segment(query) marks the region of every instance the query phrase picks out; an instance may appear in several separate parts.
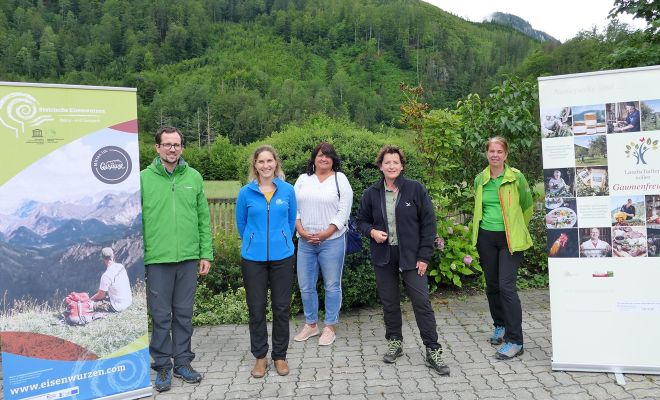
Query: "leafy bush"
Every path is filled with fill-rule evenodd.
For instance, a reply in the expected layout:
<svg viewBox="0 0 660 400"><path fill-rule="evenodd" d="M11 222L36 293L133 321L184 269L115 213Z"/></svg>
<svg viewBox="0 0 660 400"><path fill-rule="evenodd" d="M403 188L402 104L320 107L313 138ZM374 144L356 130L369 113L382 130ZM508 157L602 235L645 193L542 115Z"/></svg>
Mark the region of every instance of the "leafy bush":
<svg viewBox="0 0 660 400"><path fill-rule="evenodd" d="M405 136L376 134L347 121L334 119L320 114L310 119L301 126L287 126L283 131L274 133L263 141L250 144L243 149L240 158L242 163L239 169L239 179L245 182L249 163L249 157L256 147L266 143L272 145L280 155L287 180L291 183L295 182L299 175L305 173L307 163L314 147L322 141L332 143L341 159L342 171L346 174L351 184L354 193L353 210L357 209L363 192L369 186L381 178L381 174L374 163L377 153L384 144L393 144L401 147L406 155L407 163L405 172L406 176L412 179L420 179L422 175L421 165L411 138Z"/></svg>
<svg viewBox="0 0 660 400"><path fill-rule="evenodd" d="M197 285L193 318L193 325L200 325L237 324L245 324L249 322L249 313L246 298L246 293L243 287L233 290L229 290L225 292L217 293L210 289L203 282ZM293 319L301 311L299 295L297 296L298 291L294 290L292 294L291 307L291 315ZM267 298L266 317L268 321L272 321L272 313L269 290Z"/></svg>
<svg viewBox="0 0 660 400"><path fill-rule="evenodd" d="M140 140L139 145L140 170L147 168L153 161L157 154L153 142L152 138L151 141L147 142Z"/></svg>
<svg viewBox="0 0 660 400"><path fill-rule="evenodd" d="M218 136L210 147L206 146L199 147L197 144L186 144L182 153L184 160L201 174L205 180L238 180L237 167L237 160L236 153L239 148L231 144L227 138ZM140 141L140 169L144 169L151 164L153 160L157 155L153 142L153 136L150 136Z"/></svg>
<svg viewBox="0 0 660 400"><path fill-rule="evenodd" d="M539 210L535 210L529 226L529 231L533 241L533 246L524 252L524 260L519 268L518 275L518 286L522 288L527 287L546 287L548 283L547 234L546 235L545 216L542 208Z"/></svg>
<svg viewBox="0 0 660 400"><path fill-rule="evenodd" d="M197 287L193 317L193 325L212 325L233 323L234 324L246 324L249 320L249 316L246 299L245 288L240 288L223 292L217 293L206 286L206 283L202 282Z"/></svg>
<svg viewBox="0 0 660 400"><path fill-rule="evenodd" d="M210 272L204 279L207 287L216 293L235 290L243 286L243 282L241 270L241 255L240 253L241 241L237 233L233 231L227 233L220 229L214 238L214 258Z"/></svg>
<svg viewBox="0 0 660 400"><path fill-rule="evenodd" d="M444 219L441 218L438 222L438 237L436 240L436 245L441 252L436 252L436 256L431 264L429 274L432 278L431 283L434 288L441 283L449 283L459 287L463 285L462 278L474 275L477 272L483 272L478 260L478 255L476 249L471 242L471 223L466 225L456 223L452 217Z"/></svg>

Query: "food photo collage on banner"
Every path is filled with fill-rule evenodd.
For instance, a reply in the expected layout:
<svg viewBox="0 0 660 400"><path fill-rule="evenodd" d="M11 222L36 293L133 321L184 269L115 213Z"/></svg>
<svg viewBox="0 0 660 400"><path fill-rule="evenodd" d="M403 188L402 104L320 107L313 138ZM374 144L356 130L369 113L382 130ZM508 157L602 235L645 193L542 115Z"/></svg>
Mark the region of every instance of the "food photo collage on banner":
<svg viewBox="0 0 660 400"><path fill-rule="evenodd" d="M617 102L604 102L599 104L575 105L541 110L541 130L544 148L545 221L547 229L547 249L549 257L571 258L594 257L660 257L660 182L644 182L650 177L660 173L659 127L660 119L660 99L617 99Z"/></svg>

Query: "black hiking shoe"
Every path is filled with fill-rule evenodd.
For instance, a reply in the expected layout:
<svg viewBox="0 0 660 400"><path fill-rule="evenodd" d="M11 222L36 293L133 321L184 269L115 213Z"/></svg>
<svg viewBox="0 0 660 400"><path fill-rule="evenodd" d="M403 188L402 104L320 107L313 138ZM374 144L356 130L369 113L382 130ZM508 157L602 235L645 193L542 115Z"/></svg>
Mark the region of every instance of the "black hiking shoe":
<svg viewBox="0 0 660 400"><path fill-rule="evenodd" d="M398 357L399 357L403 354L402 347L402 340L390 339L388 341L388 349L386 353L383 357L383 361L386 363L394 363Z"/></svg>
<svg viewBox="0 0 660 400"><path fill-rule="evenodd" d="M442 352L442 348L440 347L436 349L426 348L426 356L425 363L428 367L432 369L442 376L449 376L450 372L449 368L442 360L441 356Z"/></svg>

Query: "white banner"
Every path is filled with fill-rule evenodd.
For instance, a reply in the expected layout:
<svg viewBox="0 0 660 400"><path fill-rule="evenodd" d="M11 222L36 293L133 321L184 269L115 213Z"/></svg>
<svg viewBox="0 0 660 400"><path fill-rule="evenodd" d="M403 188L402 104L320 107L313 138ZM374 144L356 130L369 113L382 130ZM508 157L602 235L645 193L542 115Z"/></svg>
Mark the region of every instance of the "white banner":
<svg viewBox="0 0 660 400"><path fill-rule="evenodd" d="M660 289L660 145L660 66L539 78L539 94L544 173L546 222L547 226L553 351L552 369L563 370L643 373L660 374Z"/></svg>

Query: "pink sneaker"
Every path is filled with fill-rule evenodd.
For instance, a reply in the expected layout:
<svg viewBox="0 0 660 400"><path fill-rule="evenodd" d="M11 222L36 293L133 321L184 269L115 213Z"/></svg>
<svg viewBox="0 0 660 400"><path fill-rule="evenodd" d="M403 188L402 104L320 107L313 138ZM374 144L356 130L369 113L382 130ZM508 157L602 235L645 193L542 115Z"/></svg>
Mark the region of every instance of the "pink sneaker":
<svg viewBox="0 0 660 400"><path fill-rule="evenodd" d="M311 337L319 335L319 330L318 325L317 325L313 327L307 324L305 324L301 330L294 338L294 340L298 342L302 342L305 341Z"/></svg>
<svg viewBox="0 0 660 400"><path fill-rule="evenodd" d="M335 341L336 337L334 330L329 327L325 326L323 330L322 334L319 339L319 345L323 346L327 346L332 344Z"/></svg>

